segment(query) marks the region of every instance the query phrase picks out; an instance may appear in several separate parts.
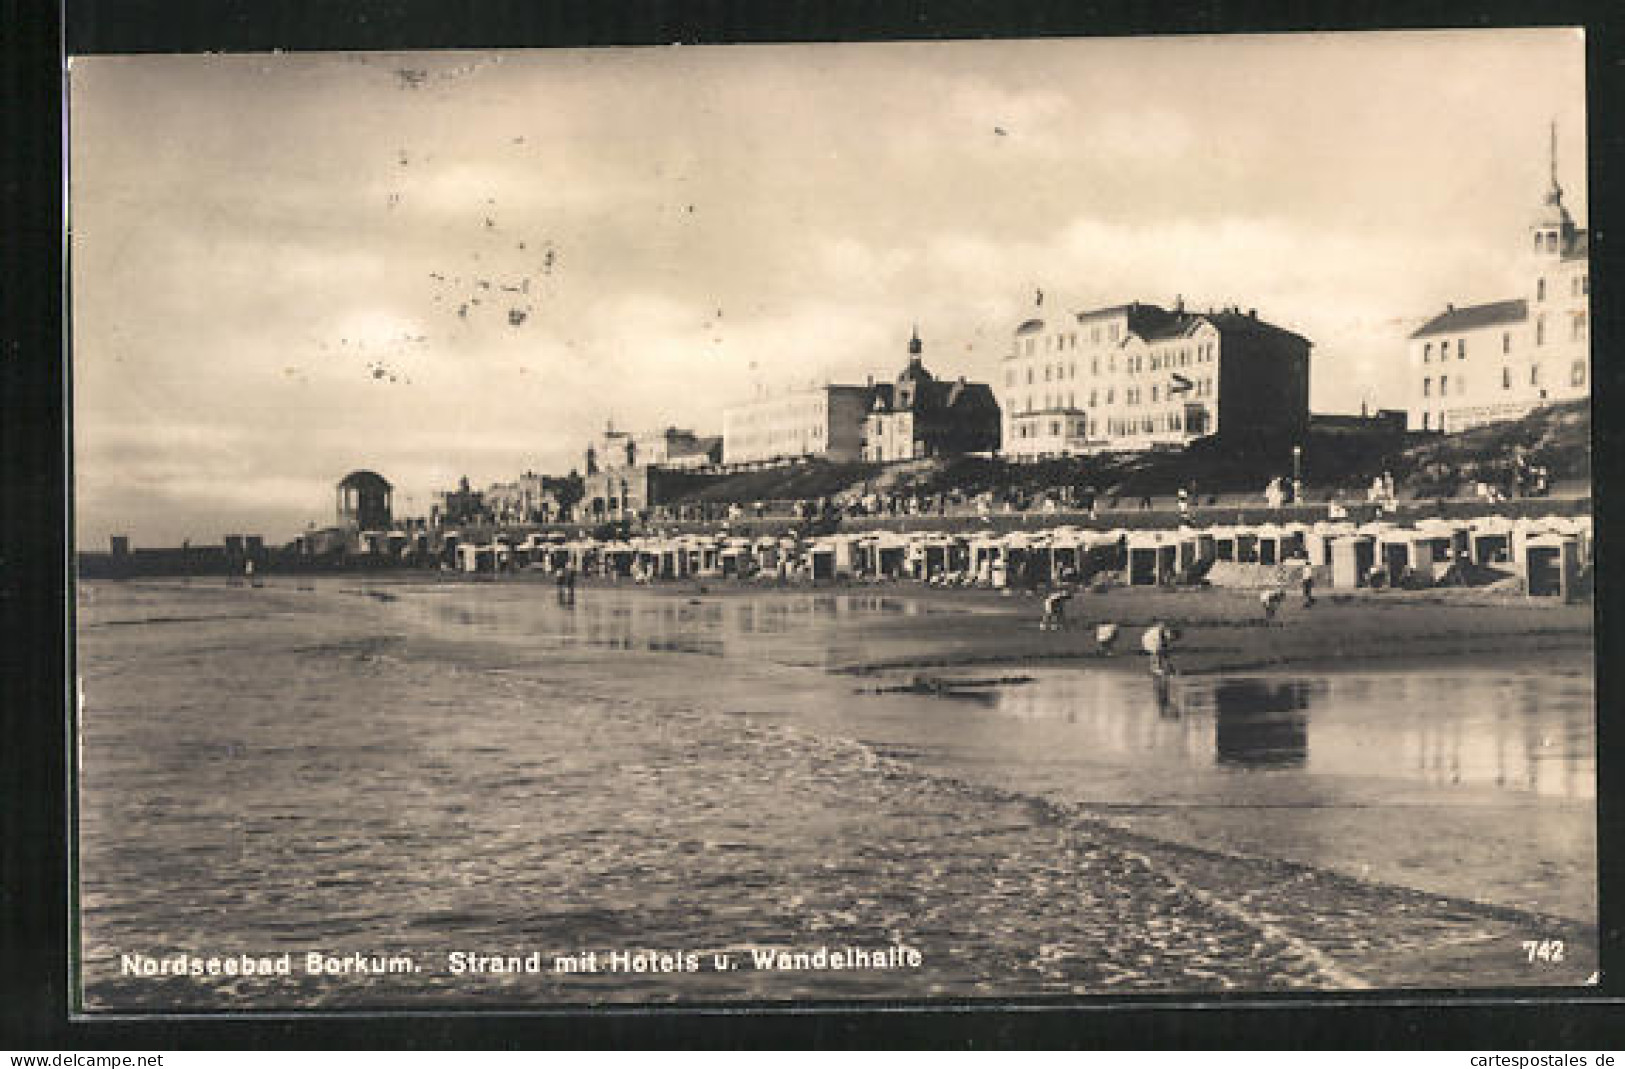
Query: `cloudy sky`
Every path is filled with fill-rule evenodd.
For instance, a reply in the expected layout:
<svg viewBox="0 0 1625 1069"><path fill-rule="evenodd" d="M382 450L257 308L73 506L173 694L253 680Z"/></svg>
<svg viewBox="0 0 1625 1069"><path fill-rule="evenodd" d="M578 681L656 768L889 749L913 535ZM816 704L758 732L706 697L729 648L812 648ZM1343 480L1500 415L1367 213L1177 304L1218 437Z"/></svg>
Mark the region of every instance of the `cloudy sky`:
<svg viewBox="0 0 1625 1069"><path fill-rule="evenodd" d="M140 545L217 541L225 531L258 531L277 541L332 518L332 484L351 468L372 467L396 482L399 504L421 513L435 488L570 468L594 428L679 425L717 434L726 405L792 382L896 374L915 322L934 371L988 380L1039 288L1047 311L1137 300L1247 307L1314 340L1313 408L1341 412L1395 401L1405 330L1444 305L1515 296L1524 223L1546 187L1548 123L1558 121L1565 202L1585 222L1583 41L1578 31L1539 31L341 55L95 57L71 63L72 306L77 532L87 547L125 531Z"/></svg>

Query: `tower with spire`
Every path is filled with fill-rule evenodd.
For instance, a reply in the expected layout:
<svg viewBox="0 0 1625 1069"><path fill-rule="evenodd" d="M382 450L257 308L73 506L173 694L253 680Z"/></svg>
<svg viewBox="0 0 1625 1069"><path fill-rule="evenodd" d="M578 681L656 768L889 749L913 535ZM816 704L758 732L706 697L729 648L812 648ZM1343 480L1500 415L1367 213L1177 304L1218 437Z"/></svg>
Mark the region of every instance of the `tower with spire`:
<svg viewBox="0 0 1625 1069"><path fill-rule="evenodd" d="M1526 272L1523 293L1504 300L1467 306L1448 305L1409 336L1409 364L1412 384L1407 406L1410 429L1453 432L1520 417L1541 406L1586 398L1590 391L1588 232L1577 224L1564 202L1564 191L1558 178L1557 129L1555 122L1549 127L1547 188L1523 235Z"/></svg>
<svg viewBox="0 0 1625 1069"><path fill-rule="evenodd" d="M1532 253L1539 261L1554 262L1572 253L1580 232L1568 210L1563 204L1563 191L1558 179L1557 168L1557 127L1555 121L1550 126L1549 161L1549 185L1541 205L1530 224Z"/></svg>

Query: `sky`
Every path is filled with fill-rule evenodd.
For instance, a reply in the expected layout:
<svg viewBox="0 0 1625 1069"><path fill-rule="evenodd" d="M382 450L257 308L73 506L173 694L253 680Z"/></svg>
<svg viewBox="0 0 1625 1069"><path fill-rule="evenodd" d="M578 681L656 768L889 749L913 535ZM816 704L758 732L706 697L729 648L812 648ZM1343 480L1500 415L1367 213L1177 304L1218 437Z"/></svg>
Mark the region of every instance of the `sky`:
<svg viewBox="0 0 1625 1069"><path fill-rule="evenodd" d="M1583 36L1575 29L1220 37L456 52L78 57L70 63L70 212L75 528L86 549L124 532L139 546L218 542L224 533L260 533L274 543L333 520L334 483L351 469L374 468L395 483L397 512L426 513L433 490L578 467L587 440L605 425L720 433L722 410L767 389L896 375L916 324L933 372L989 382L1041 289L1046 313L1133 301L1247 308L1312 340L1311 409L1339 413L1401 402L1405 333L1443 307L1518 296L1525 227L1548 184L1550 123L1559 126L1558 176L1571 212L1585 225Z"/></svg>

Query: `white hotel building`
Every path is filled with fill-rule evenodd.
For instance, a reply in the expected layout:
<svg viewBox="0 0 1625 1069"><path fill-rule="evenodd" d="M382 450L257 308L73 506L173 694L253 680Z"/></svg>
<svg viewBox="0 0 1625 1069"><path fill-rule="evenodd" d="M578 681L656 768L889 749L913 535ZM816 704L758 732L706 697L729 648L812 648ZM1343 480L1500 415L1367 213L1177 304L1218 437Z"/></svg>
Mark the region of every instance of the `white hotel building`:
<svg viewBox="0 0 1625 1069"><path fill-rule="evenodd" d="M1555 144L1551 186L1522 240L1526 266L1526 289L1521 297L1466 307L1449 306L1409 336L1409 373L1408 426L1415 430L1457 431L1522 416L1538 406L1590 396L1588 232L1577 227L1562 201L1562 191L1555 177Z"/></svg>
<svg viewBox="0 0 1625 1069"><path fill-rule="evenodd" d="M1307 425L1310 341L1237 308L1199 313L1140 302L1026 321L1018 327L996 382L1003 419L1001 453L1021 459L1182 446L1195 439L1220 433L1300 434Z"/></svg>

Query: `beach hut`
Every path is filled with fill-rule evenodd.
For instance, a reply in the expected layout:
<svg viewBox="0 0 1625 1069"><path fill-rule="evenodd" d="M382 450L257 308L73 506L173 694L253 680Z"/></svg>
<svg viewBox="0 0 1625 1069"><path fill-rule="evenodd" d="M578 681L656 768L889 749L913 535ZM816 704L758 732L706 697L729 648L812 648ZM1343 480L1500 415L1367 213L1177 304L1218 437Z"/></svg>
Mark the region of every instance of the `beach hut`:
<svg viewBox="0 0 1625 1069"><path fill-rule="evenodd" d="M758 537L752 546L753 558L755 566L761 572L770 574L776 571L779 563L780 555L779 540L769 536Z"/></svg>
<svg viewBox="0 0 1625 1069"><path fill-rule="evenodd" d="M717 564L720 574L726 577L741 577L748 572L752 555L752 543L747 538L728 538L717 549Z"/></svg>
<svg viewBox="0 0 1625 1069"><path fill-rule="evenodd" d="M909 540L896 532L884 531L877 534L872 544L873 556L873 573L879 576L894 579L902 578L905 572L909 546Z"/></svg>
<svg viewBox="0 0 1625 1069"><path fill-rule="evenodd" d="M981 585L1002 587L1004 583L1005 571L1003 560L1003 546L996 536L984 533L974 537L968 546L969 567L975 582Z"/></svg>
<svg viewBox="0 0 1625 1069"><path fill-rule="evenodd" d="M1553 533L1542 533L1526 539L1523 545L1522 570L1524 574L1527 594L1531 597L1560 597L1566 601L1576 598L1580 566L1580 549L1578 536Z"/></svg>
<svg viewBox="0 0 1625 1069"><path fill-rule="evenodd" d="M1469 550L1466 524L1437 517L1428 517L1417 521L1415 527L1418 538L1429 542L1432 546L1434 560L1448 564L1458 558L1467 556Z"/></svg>
<svg viewBox="0 0 1625 1069"><path fill-rule="evenodd" d="M821 538L812 542L807 551L810 564L811 576L814 582L834 581L836 575L836 562L837 552L833 539Z"/></svg>
<svg viewBox="0 0 1625 1069"><path fill-rule="evenodd" d="M1480 565L1509 564L1513 562L1511 541L1513 528L1512 522L1504 516L1493 515L1476 518L1472 521L1468 534L1468 550L1471 561Z"/></svg>
<svg viewBox="0 0 1625 1069"><path fill-rule="evenodd" d="M1308 555L1308 536L1311 530L1308 524L1296 520L1282 525L1279 541L1280 561L1304 557Z"/></svg>
<svg viewBox="0 0 1625 1069"><path fill-rule="evenodd" d="M492 572L496 569L497 558L494 545L489 544L483 545L469 543L460 543L457 548L459 570L469 573Z"/></svg>
<svg viewBox="0 0 1625 1069"><path fill-rule="evenodd" d="M1129 584L1139 586L1171 583L1176 575L1178 560L1178 542L1166 532L1151 530L1137 530L1130 533L1128 539L1128 558L1127 567Z"/></svg>
<svg viewBox="0 0 1625 1069"><path fill-rule="evenodd" d="M1331 566L1332 544L1335 539L1358 534L1358 529L1354 523L1346 521L1322 521L1315 524L1305 539L1305 545L1313 564Z"/></svg>
<svg viewBox="0 0 1625 1069"><path fill-rule="evenodd" d="M1332 587L1340 589L1351 589L1366 586L1376 558L1376 540L1372 535L1350 532L1332 535L1327 538Z"/></svg>
<svg viewBox="0 0 1625 1069"><path fill-rule="evenodd" d="M1431 584L1437 578L1439 566L1443 561L1438 542L1426 532L1412 528L1388 527L1378 539L1379 559L1389 576L1391 583L1396 583L1408 571L1413 580L1425 584Z"/></svg>
<svg viewBox="0 0 1625 1069"><path fill-rule="evenodd" d="M1260 563L1259 549L1260 539L1257 527L1238 525L1234 528L1235 534L1235 553L1234 560L1238 563Z"/></svg>
<svg viewBox="0 0 1625 1069"><path fill-rule="evenodd" d="M1283 528L1273 523L1265 523L1254 529L1256 552L1255 562L1266 565L1275 565L1287 559L1288 554L1284 550L1285 532Z"/></svg>

